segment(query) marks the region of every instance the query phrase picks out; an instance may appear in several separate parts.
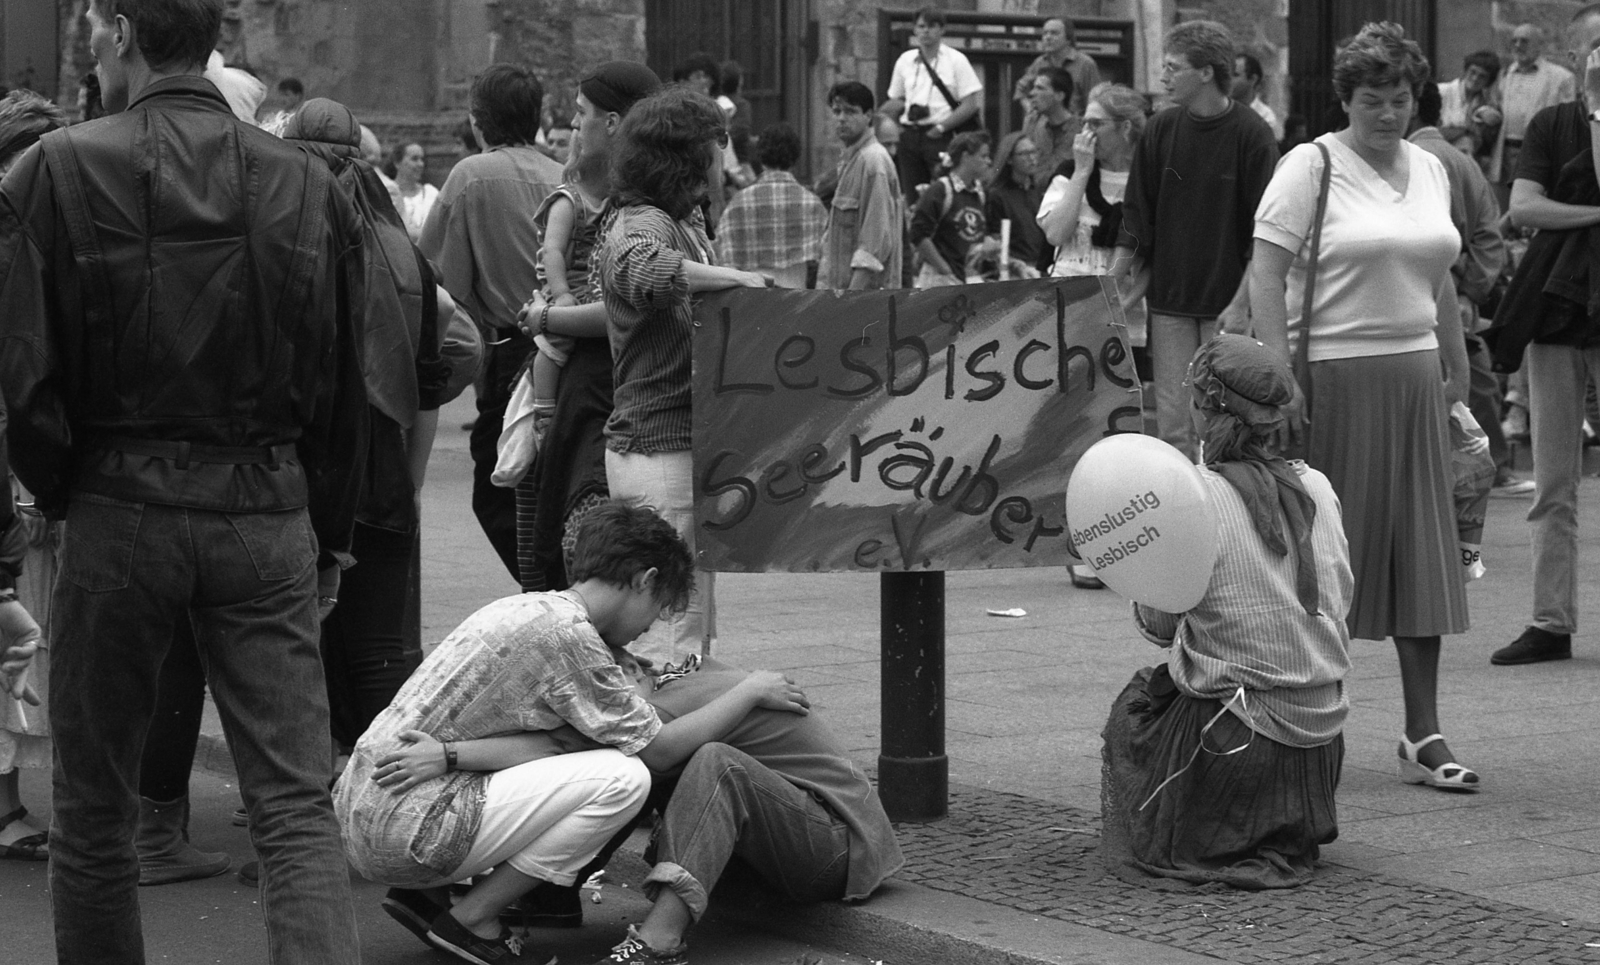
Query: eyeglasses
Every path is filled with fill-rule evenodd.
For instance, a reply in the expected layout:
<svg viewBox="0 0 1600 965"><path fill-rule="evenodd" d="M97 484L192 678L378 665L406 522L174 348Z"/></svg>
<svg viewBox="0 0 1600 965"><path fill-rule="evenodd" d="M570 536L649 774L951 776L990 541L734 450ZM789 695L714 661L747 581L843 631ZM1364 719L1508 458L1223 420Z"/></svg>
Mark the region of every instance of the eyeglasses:
<svg viewBox="0 0 1600 965"><path fill-rule="evenodd" d="M1164 76L1179 73L1188 70L1196 69L1189 64L1180 62L1164 61L1161 67L1161 74Z"/></svg>
<svg viewBox="0 0 1600 965"><path fill-rule="evenodd" d="M730 141L729 133L725 128L717 132L715 139L720 148L726 148Z"/></svg>
<svg viewBox="0 0 1600 965"><path fill-rule="evenodd" d="M1036 148L1030 148L1028 149L1017 149L1013 151L1013 156L1036 156L1041 152Z"/></svg>
<svg viewBox="0 0 1600 965"><path fill-rule="evenodd" d="M1114 120L1107 118L1089 118L1085 117L1082 122L1083 126L1092 130L1097 130L1102 127L1115 123Z"/></svg>

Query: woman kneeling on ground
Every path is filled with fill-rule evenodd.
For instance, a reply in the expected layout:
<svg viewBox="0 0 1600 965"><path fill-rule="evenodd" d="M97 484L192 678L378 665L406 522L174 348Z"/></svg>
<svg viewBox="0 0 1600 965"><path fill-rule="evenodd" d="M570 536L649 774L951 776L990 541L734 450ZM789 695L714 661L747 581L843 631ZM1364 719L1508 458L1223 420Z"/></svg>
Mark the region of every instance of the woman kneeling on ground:
<svg viewBox="0 0 1600 965"><path fill-rule="evenodd" d="M1323 473L1277 455L1287 425L1281 408L1294 397L1294 380L1286 363L1260 343L1240 335L1220 335L1200 348L1189 368L1196 424L1205 447L1201 476L1219 520L1220 551L1204 598L1185 614L1172 614L1135 604L1135 622L1147 639L1171 650L1166 664L1138 672L1114 704L1104 735L1102 854L1113 871L1254 889L1293 887L1310 880L1320 847L1337 836L1335 797L1344 750L1342 730L1349 706L1342 682L1349 668L1346 616L1353 583L1338 499Z"/></svg>
<svg viewBox="0 0 1600 965"><path fill-rule="evenodd" d="M607 647L628 645L665 611L681 611L694 584L688 548L670 525L651 511L611 501L598 507L578 529L570 590L504 598L475 612L428 656L359 741L334 793L348 858L361 875L391 886L384 909L425 941L470 962L545 962L499 921L500 912L543 881L570 887L578 871L640 810L650 786L649 769L664 771L680 765L703 744L723 738L756 707L804 715L809 705L802 691L779 673L755 672L705 706L665 724L650 705L636 694ZM562 753L571 743L551 733L568 726L606 748ZM453 908L441 887L471 877L473 886Z"/></svg>

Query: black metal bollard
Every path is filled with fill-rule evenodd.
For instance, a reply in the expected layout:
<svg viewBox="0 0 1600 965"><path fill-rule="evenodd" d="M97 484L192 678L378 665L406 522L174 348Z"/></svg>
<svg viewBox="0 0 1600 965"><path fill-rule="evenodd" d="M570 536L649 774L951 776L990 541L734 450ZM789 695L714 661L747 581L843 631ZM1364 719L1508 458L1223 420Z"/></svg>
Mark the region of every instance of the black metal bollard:
<svg viewBox="0 0 1600 965"><path fill-rule="evenodd" d="M881 711L882 751L879 757L879 792L889 818L895 821L931 822L947 815L948 759L945 754L944 659L945 635L945 575L943 571L882 573L880 577L881 673Z"/></svg>

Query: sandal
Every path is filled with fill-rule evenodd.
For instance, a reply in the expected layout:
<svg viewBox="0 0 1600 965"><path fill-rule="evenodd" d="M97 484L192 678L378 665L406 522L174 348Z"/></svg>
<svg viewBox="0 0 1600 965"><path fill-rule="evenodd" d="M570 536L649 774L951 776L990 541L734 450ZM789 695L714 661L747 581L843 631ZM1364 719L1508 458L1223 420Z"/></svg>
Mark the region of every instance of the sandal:
<svg viewBox="0 0 1600 965"><path fill-rule="evenodd" d="M1421 749L1434 742L1444 740L1441 734L1435 733L1415 743L1410 742L1402 733L1399 749L1400 753L1400 778L1404 784L1419 784L1450 791L1478 792L1480 778L1474 771L1453 761L1447 762L1431 769L1419 762L1418 755Z"/></svg>
<svg viewBox="0 0 1600 965"><path fill-rule="evenodd" d="M1073 587L1084 589L1103 589L1105 584L1088 566L1068 565L1069 580Z"/></svg>
<svg viewBox="0 0 1600 965"><path fill-rule="evenodd" d="M48 832L39 832L20 839L8 845L0 845L0 859L43 861L48 859ZM26 807L20 807L8 814L0 816L0 831L28 816Z"/></svg>

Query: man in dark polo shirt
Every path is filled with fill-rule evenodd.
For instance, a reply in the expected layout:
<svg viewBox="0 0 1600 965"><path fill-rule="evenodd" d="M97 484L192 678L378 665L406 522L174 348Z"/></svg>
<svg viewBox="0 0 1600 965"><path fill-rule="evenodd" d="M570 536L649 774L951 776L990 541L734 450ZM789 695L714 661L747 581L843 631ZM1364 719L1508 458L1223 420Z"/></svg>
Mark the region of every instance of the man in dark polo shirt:
<svg viewBox="0 0 1600 965"><path fill-rule="evenodd" d="M1577 12L1567 32L1567 63L1582 76L1582 99L1542 109L1528 124L1511 193L1510 214L1517 226L1539 229L1512 282L1492 331L1496 370L1515 371L1525 348L1529 379L1535 494L1529 514L1533 554L1533 620L1517 639L1491 656L1493 664L1510 665L1571 658L1571 636L1577 625L1578 482L1582 472L1582 431L1586 385L1600 369L1600 325L1590 312L1600 280L1564 270L1567 266L1593 264L1600 237L1600 191L1590 149L1600 130L1600 52L1591 52L1600 40L1600 4L1589 4Z"/></svg>

